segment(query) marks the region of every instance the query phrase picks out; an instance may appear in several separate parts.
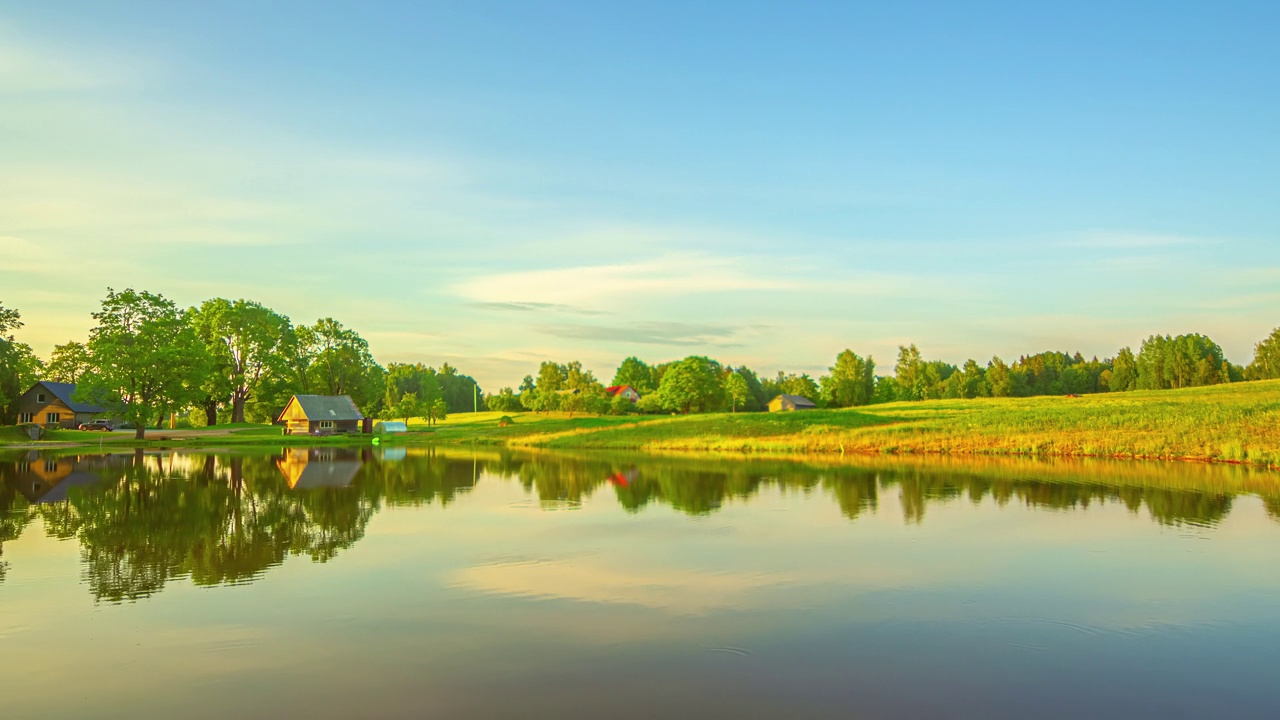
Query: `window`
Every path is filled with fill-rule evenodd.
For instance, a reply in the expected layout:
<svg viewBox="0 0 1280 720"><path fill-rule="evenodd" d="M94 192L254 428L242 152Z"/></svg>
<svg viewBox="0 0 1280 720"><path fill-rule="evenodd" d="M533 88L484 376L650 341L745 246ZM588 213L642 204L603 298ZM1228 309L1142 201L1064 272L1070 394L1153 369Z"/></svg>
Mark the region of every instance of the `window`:
<svg viewBox="0 0 1280 720"><path fill-rule="evenodd" d="M45 403L46 401L46 397L45 393L38 393L37 396L37 402L40 403Z"/></svg>
<svg viewBox="0 0 1280 720"><path fill-rule="evenodd" d="M334 423L331 421L319 421L318 425L320 429L331 429L334 427Z"/></svg>
<svg viewBox="0 0 1280 720"><path fill-rule="evenodd" d="M60 413L54 412L47 412L46 415L46 423L52 424L60 422Z"/></svg>
<svg viewBox="0 0 1280 720"><path fill-rule="evenodd" d="M53 460L46 460L44 464L45 471L51 473L58 471L58 466L57 461Z"/></svg>
<svg viewBox="0 0 1280 720"><path fill-rule="evenodd" d="M34 413L20 413L18 420L19 424L28 423L34 423Z"/></svg>

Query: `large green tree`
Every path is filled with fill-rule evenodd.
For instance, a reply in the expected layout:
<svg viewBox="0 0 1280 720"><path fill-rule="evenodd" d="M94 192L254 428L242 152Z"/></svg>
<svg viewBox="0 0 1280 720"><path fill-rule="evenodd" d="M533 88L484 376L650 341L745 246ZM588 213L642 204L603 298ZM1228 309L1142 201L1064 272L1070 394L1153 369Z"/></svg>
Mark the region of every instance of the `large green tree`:
<svg viewBox="0 0 1280 720"><path fill-rule="evenodd" d="M102 406L112 414L134 424L137 439L143 439L148 422L188 406L198 399L209 365L208 353L183 313L179 312L175 304L161 295L127 289L119 293L109 288L100 310L92 315L98 324L91 332L88 345L92 368L82 377L77 391L82 397Z"/></svg>
<svg viewBox="0 0 1280 720"><path fill-rule="evenodd" d="M300 391L329 395L349 395L366 414L376 415L382 402L385 385L385 370L373 359L367 342L357 333L331 318L323 318L312 325L298 328L292 350L295 358L290 363L301 384Z"/></svg>
<svg viewBox="0 0 1280 720"><path fill-rule="evenodd" d="M28 345L17 341L13 333L23 326L20 314L16 309L6 308L0 305L0 424L11 424L16 420L17 414L16 400L39 378L42 367L41 362Z"/></svg>
<svg viewBox="0 0 1280 720"><path fill-rule="evenodd" d="M532 396L525 401L523 389L521 396L527 407L536 412L551 412L559 409L563 399L562 391L566 390L567 374L567 369L558 363L547 361L543 361L540 366L538 375L532 390L528 392Z"/></svg>
<svg viewBox="0 0 1280 720"><path fill-rule="evenodd" d="M62 345L55 345L45 372L45 378L57 382L70 383L75 384L91 367L91 360L87 346L74 340Z"/></svg>
<svg viewBox="0 0 1280 720"><path fill-rule="evenodd" d="M899 346L899 354L895 370L895 375L901 395L900 399L907 400L917 400L925 397L927 381L925 369L926 364L919 350L914 343L909 346Z"/></svg>
<svg viewBox="0 0 1280 720"><path fill-rule="evenodd" d="M828 405L835 407L848 407L870 404L875 391L875 363L871 357L864 359L847 348L837 356L835 365L830 368L831 375L821 377L821 395Z"/></svg>
<svg viewBox="0 0 1280 720"><path fill-rule="evenodd" d="M690 356L669 366L663 374L657 393L661 408L685 413L714 411L721 407L726 396L722 384L722 368L718 362L702 356Z"/></svg>
<svg viewBox="0 0 1280 720"><path fill-rule="evenodd" d="M744 403L750 396L750 389L746 380L739 372L730 372L726 377L724 381L724 389L731 402L731 410L736 413L738 407Z"/></svg>
<svg viewBox="0 0 1280 720"><path fill-rule="evenodd" d="M441 394L448 407L449 413L467 413L476 411L484 404L483 392L476 381L471 377L462 373L456 368L444 362L437 373Z"/></svg>
<svg viewBox="0 0 1280 720"><path fill-rule="evenodd" d="M1280 378L1280 328L1276 328L1270 335L1255 346L1255 356L1247 371L1247 378L1254 380L1273 379Z"/></svg>
<svg viewBox="0 0 1280 720"><path fill-rule="evenodd" d="M563 400L562 409L572 414L576 412L586 412L601 414L608 411L610 398L606 395L604 385L598 381L592 372L584 369L581 362L573 361L565 365L565 387L567 392Z"/></svg>
<svg viewBox="0 0 1280 720"><path fill-rule="evenodd" d="M1120 350L1112 361L1112 372L1109 382L1109 390L1113 392L1124 392L1136 389L1138 380L1138 369L1137 360L1131 348L1125 347Z"/></svg>
<svg viewBox="0 0 1280 720"><path fill-rule="evenodd" d="M218 376L219 384L228 389L231 408L231 422L244 422L246 403L256 394L264 379L283 362L282 346L286 342L292 328L289 319L256 302L242 299L234 301L214 297L191 311L192 324L215 364L213 375Z"/></svg>

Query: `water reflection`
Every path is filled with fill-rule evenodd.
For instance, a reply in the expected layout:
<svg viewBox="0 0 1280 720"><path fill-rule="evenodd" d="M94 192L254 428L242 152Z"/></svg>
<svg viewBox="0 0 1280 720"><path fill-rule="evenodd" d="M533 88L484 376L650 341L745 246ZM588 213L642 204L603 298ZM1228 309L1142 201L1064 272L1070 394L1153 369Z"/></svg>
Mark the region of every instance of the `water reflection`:
<svg viewBox="0 0 1280 720"><path fill-rule="evenodd" d="M1212 528L1230 513L1234 497L1245 491L1263 495L1270 516L1280 519L1280 487L1274 474L1233 468L1127 464L992 462L981 464L870 458L820 465L775 460L742 462L711 458L461 452L397 448L382 451L308 447L263 454L146 453L60 456L29 453L0 464L0 583L5 578L4 547L38 518L49 536L79 542L85 582L96 601L118 602L148 597L179 577L200 585L249 583L294 554L324 563L362 539L372 516L383 506L450 505L483 479L517 481L547 509L577 507L597 492L610 492L628 514L661 504L693 516L714 513L728 503L748 502L764 488L828 496L849 521L878 511L882 494L896 493L905 523L924 523L931 505L962 501L1003 505L1015 502L1031 508L1067 512L1116 502L1163 525Z"/></svg>

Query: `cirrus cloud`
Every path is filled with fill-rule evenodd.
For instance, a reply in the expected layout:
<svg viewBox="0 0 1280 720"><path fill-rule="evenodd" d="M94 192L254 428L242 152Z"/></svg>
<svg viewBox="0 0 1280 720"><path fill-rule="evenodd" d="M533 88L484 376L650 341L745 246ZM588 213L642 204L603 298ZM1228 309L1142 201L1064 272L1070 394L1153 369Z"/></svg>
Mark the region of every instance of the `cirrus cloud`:
<svg viewBox="0 0 1280 720"><path fill-rule="evenodd" d="M748 259L716 257L698 254L670 254L655 259L630 263L591 265L509 272L478 276L457 284L453 289L458 295L477 302L531 305L553 305L568 306L593 303L604 299L643 293L661 294L665 296L744 291L788 290L797 286L791 279L772 276L762 269L756 270Z"/></svg>

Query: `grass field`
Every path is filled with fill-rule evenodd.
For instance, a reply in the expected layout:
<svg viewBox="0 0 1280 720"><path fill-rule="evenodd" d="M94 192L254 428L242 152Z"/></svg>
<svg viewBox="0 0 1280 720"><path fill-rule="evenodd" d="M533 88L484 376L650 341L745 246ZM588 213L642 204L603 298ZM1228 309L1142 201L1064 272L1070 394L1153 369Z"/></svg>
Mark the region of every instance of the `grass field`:
<svg viewBox="0 0 1280 720"><path fill-rule="evenodd" d="M631 418L517 414L511 427L498 427L498 413L453 416L431 435L438 442L475 442L547 448L746 452L779 454L872 453L1147 458L1236 462L1280 467L1280 380L1201 388L1065 398L990 399L897 403L852 409L769 414L753 413Z"/></svg>

